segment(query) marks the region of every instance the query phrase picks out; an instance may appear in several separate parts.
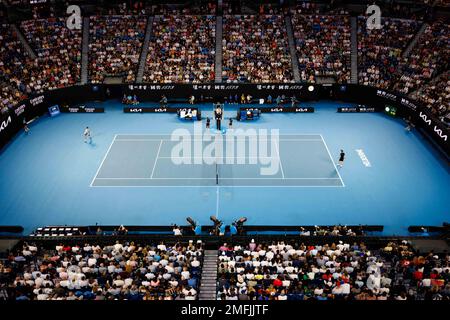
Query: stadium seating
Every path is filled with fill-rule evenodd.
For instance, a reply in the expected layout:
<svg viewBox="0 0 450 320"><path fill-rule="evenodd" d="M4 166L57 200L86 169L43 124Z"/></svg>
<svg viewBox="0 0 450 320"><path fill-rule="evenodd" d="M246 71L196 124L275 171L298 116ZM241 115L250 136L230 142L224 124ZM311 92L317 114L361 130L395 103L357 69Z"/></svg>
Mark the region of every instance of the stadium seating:
<svg viewBox="0 0 450 320"><path fill-rule="evenodd" d="M0 27L0 102L0 109L11 107L15 105L22 99L26 98L26 84L22 81L23 77L23 68L26 64L23 63L28 57L23 47L17 38L16 35L11 32L10 26L6 24L2 24Z"/></svg>
<svg viewBox="0 0 450 320"><path fill-rule="evenodd" d="M167 244L163 242L155 243L140 243L129 241L118 241L105 244L104 241L99 243L88 243L71 245L67 243L62 243L52 247L43 243L37 246L25 243L9 254L8 259L4 262L0 262L2 290L7 285L6 293L9 300L166 300L196 300L203 257L203 246L201 242L196 242Z"/></svg>
<svg viewBox="0 0 450 320"><path fill-rule="evenodd" d="M449 47L450 32L447 24L441 21L437 21L427 26L426 30L422 35L408 58L403 59L396 73L395 83L393 89L404 94L409 94L415 91L422 85L437 75L444 71L449 67L450 55L450 45Z"/></svg>
<svg viewBox="0 0 450 320"><path fill-rule="evenodd" d="M387 89L391 86L393 76L401 59L401 55L413 37L419 26L416 21L385 18L382 19L382 28L370 30L366 29L366 18L359 16L358 23L358 62L359 80L360 84L375 86L380 88Z"/></svg>
<svg viewBox="0 0 450 320"><path fill-rule="evenodd" d="M215 81L216 4L210 2L199 8L173 8L162 5L146 7L140 2L133 7L122 6L98 9L97 15L90 16L89 59L88 70L90 83L103 83L106 77L119 77L128 83L135 83L148 14L156 14L151 30L151 37L143 77L144 83L210 83ZM301 82L317 82L320 77L333 78L339 83L348 83L350 79L350 55L351 49L350 32L350 16L343 9L320 6L306 1L288 9L269 5L258 6L260 15L234 15L237 11L226 3L224 7L222 77L225 83L290 83L294 81L285 18L287 13L291 17ZM396 91L409 96L426 105L444 122L448 122L448 70L450 57L448 23L443 18L429 23L407 57L401 57L423 23L419 10L408 19L382 18L382 30L366 30L365 17L358 17L358 76L359 84ZM33 19L16 23L36 56L36 60L32 58L9 24L0 25L0 108L6 110L32 94L79 84L81 79L81 59L82 31L65 28L65 19L35 6L32 10ZM397 5L387 8L386 14L395 16L405 7ZM427 8L426 2L418 8ZM436 1L437 6L447 3Z"/></svg>
<svg viewBox="0 0 450 320"><path fill-rule="evenodd" d="M191 16L158 16L153 24L152 31L152 37L147 58L146 67L146 71L144 75L144 82L155 83L202 83L214 81L214 77L215 27L215 16Z"/></svg>
<svg viewBox="0 0 450 320"><path fill-rule="evenodd" d="M450 112L450 72L448 71L438 77L435 82L426 85L422 87L416 92L410 95L411 97L421 102L443 121L450 124L449 118Z"/></svg>
<svg viewBox="0 0 450 320"><path fill-rule="evenodd" d="M321 76L334 77L340 83L347 83L350 79L350 54L351 50L350 39L350 21L348 16L343 16L299 15L294 13L292 17L292 22L294 30L301 80L313 83L317 81L317 77Z"/></svg>
<svg viewBox="0 0 450 320"><path fill-rule="evenodd" d="M136 72L147 20L145 16L141 16L121 15L122 16L99 16L91 17L90 24L90 35L91 39L90 44L90 78L92 83L102 83L106 76L115 76L124 77L126 82L130 83L135 81L135 76Z"/></svg>
<svg viewBox="0 0 450 320"><path fill-rule="evenodd" d="M260 15L236 16L228 15L224 17L223 58L223 68L222 77L224 82L237 82L282 83L293 82L292 66L291 59L288 48L288 42L283 15Z"/></svg>
<svg viewBox="0 0 450 320"><path fill-rule="evenodd" d="M49 18L47 19L29 20L21 22L21 29L37 56L37 61L34 62L36 70L29 80L32 87L39 91L56 89L74 85L80 81L81 61L81 30L71 30L66 27L66 19L62 18Z"/></svg>
<svg viewBox="0 0 450 320"><path fill-rule="evenodd" d="M450 268L448 264L448 256L433 254L416 254L407 241L391 242L384 246L369 247L362 243L351 243L340 241L336 243L325 243L318 245L306 245L302 243L288 242L256 243L252 240L249 244L242 246L238 244L224 244L219 248L218 267L218 300L225 300L367 300L440 300L448 297L450 292Z"/></svg>

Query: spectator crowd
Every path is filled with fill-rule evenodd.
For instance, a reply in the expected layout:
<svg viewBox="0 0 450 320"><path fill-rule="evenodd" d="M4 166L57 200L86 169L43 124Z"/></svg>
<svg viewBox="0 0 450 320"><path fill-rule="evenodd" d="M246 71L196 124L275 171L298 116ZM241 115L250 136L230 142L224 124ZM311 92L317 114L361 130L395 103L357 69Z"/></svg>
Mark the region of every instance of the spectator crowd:
<svg viewBox="0 0 450 320"><path fill-rule="evenodd" d="M118 16L115 15L111 16L95 16L90 18L90 35L89 52L90 66L89 68L91 83L102 83L106 76L119 77L124 77L126 83L131 83L135 81L135 77L137 70L142 44L144 37L147 20L145 16L124 15Z"/></svg>
<svg viewBox="0 0 450 320"><path fill-rule="evenodd" d="M367 29L366 25L367 17L359 17L358 22L358 61L359 83L365 85L375 86L383 89L387 89L391 86L395 71L396 71L401 60L403 52L416 33L419 26L416 21L387 18L381 18L381 29Z"/></svg>
<svg viewBox="0 0 450 320"><path fill-rule="evenodd" d="M263 15L225 15L223 22L223 66L222 77L224 82L247 82L270 83L282 83L293 82L292 63L291 57L289 53L287 36L284 18L282 15L270 14Z"/></svg>
<svg viewBox="0 0 450 320"><path fill-rule="evenodd" d="M27 88L26 84L23 80L23 71L26 66L23 62L29 58L25 50L17 37L8 24L1 24L0 27L0 109L10 108L17 104L22 99L26 98Z"/></svg>
<svg viewBox="0 0 450 320"><path fill-rule="evenodd" d="M301 80L312 83L317 82L317 77L333 77L338 83L347 83L350 79L351 32L350 19L348 16L338 15L301 15L293 13L292 22Z"/></svg>
<svg viewBox="0 0 450 320"><path fill-rule="evenodd" d="M437 21L428 25L409 55L409 56L403 59L400 64L395 75L395 82L393 85L393 89L404 94L409 94L413 92L437 75L448 69L450 64L450 33L448 24L441 21Z"/></svg>
<svg viewBox="0 0 450 320"><path fill-rule="evenodd" d="M61 244L51 248L26 244L10 253L5 261L0 261L0 287L3 297L9 300L191 300L196 300L203 257L203 246L201 242L178 243L171 245L163 243L137 243L129 241L122 242L118 241L107 245L95 244L73 245Z"/></svg>
<svg viewBox="0 0 450 320"><path fill-rule="evenodd" d="M348 243L342 242L318 245L310 245L284 242L258 243L252 240L249 244L242 246L238 244L232 245L226 243L219 248L218 269L218 283L217 300L392 300L450 300L450 257L447 253L439 255L432 252L425 254L417 254L408 242L391 242L382 247L371 248L363 243Z"/></svg>
<svg viewBox="0 0 450 320"><path fill-rule="evenodd" d="M146 64L146 70L144 76L144 82L155 83L197 83L214 82L215 76L214 72L215 62L215 38L216 20L214 16L200 16L188 15L171 16L157 16L152 27L152 34Z"/></svg>
<svg viewBox="0 0 450 320"><path fill-rule="evenodd" d="M338 8L318 7L310 2L301 2L290 10L266 4L257 6L258 15L235 15L234 7L224 6L222 45L222 81L229 83L290 83L294 81L292 63L285 18L290 15L301 81L314 83L320 80L327 82L332 78L339 83L350 82L351 58L351 30L350 15ZM135 83L149 14L158 14L154 18L142 82L151 83L213 83L216 78L216 5L207 1L202 9L161 5L146 6L138 1L134 6L106 7L90 18L90 26L88 71L90 83L103 83L106 77L118 77L129 83ZM423 21L383 17L381 29L367 30L365 17L359 17L357 21L357 38L358 78L359 84L395 91L418 100L443 121L448 123L449 107L448 75L450 55L450 39L448 22L441 18L427 23L409 54L404 56L405 51L423 24ZM11 25L3 22L0 26L0 110L11 108L30 95L78 84L81 79L82 31L67 28L65 18L59 17L51 10L39 10L37 6L32 12L34 18L16 24L33 52L28 52ZM322 13L337 11L334 15Z"/></svg>

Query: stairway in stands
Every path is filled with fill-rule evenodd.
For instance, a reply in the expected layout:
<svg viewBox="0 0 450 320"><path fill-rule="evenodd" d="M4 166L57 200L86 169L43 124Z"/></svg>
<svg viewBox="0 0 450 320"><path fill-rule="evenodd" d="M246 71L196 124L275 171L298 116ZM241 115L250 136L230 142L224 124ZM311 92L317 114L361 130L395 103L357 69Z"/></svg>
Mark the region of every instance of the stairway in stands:
<svg viewBox="0 0 450 320"><path fill-rule="evenodd" d="M88 83L88 76L89 54L89 36L90 21L89 17L84 17L83 19L82 34L82 48L81 69L81 84L83 85Z"/></svg>
<svg viewBox="0 0 450 320"><path fill-rule="evenodd" d="M287 30L288 39L290 54L292 62L293 74L295 82L301 82L301 81L298 62L295 44L295 40L294 39L291 18L289 15L286 15L285 18L286 32Z"/></svg>
<svg viewBox="0 0 450 320"><path fill-rule="evenodd" d="M223 28L223 17L221 16L217 16L216 19L216 37L215 58L215 82L217 83L221 83L222 81L222 50Z"/></svg>
<svg viewBox="0 0 450 320"><path fill-rule="evenodd" d="M415 46L417 43L419 39L426 29L428 25L427 23L423 23L421 27L414 37L408 45L406 49L403 51L402 56L403 58L407 58L412 50Z"/></svg>
<svg viewBox="0 0 450 320"><path fill-rule="evenodd" d="M357 17L351 17L351 76L350 83L355 84L359 83L358 82L358 45L357 34L358 28L357 21Z"/></svg>
<svg viewBox="0 0 450 320"><path fill-rule="evenodd" d="M22 44L27 52L31 58L36 59L36 55L35 53L30 46L25 38L25 37L19 29L15 24L12 24L11 27L12 31L16 34L19 40Z"/></svg>
<svg viewBox="0 0 450 320"><path fill-rule="evenodd" d="M217 250L205 250L205 252L202 270L201 284L200 287L199 300L216 300L217 280L217 265L218 257Z"/></svg>
<svg viewBox="0 0 450 320"><path fill-rule="evenodd" d="M154 18L155 17L152 16L148 17L145 35L140 56L139 61L138 71L136 77L136 83L142 83L145 70L147 55L148 55L149 45L152 29Z"/></svg>

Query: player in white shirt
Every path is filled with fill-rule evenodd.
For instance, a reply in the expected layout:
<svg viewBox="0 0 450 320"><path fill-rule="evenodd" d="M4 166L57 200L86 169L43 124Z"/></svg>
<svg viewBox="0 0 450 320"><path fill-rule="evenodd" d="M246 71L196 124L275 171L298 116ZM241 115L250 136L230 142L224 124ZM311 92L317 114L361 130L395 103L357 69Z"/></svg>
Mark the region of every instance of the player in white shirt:
<svg viewBox="0 0 450 320"><path fill-rule="evenodd" d="M83 133L84 138L84 142L87 143L89 141L90 144L92 142L91 131L89 127L86 127Z"/></svg>

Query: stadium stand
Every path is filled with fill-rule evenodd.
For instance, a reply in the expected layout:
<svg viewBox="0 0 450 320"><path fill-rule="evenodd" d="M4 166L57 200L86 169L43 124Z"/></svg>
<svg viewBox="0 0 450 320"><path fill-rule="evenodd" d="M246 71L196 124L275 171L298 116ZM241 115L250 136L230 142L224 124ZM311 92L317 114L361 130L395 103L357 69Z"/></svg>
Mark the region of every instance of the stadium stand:
<svg viewBox="0 0 450 320"><path fill-rule="evenodd" d="M243 15L239 16L227 15L224 17L223 40L223 70L222 77L224 82L242 82L265 83L284 83L293 82L293 77L291 59L289 52L286 30L283 16L274 14L275 15Z"/></svg>
<svg viewBox="0 0 450 320"><path fill-rule="evenodd" d="M418 255L407 241L391 242L384 246L370 247L361 242L350 243L343 241L313 245L285 241L268 243L257 243L253 240L246 245L224 243L219 249L218 265L218 300L343 300L434 300L449 299L450 290L450 271L448 255L439 255L432 252Z"/></svg>
<svg viewBox="0 0 450 320"><path fill-rule="evenodd" d="M450 116L450 72L446 70L446 72L437 77L434 81L432 81L426 85L419 88L419 90L411 95L412 98L416 99L424 104L428 108L437 116L444 122L448 124L450 123L449 114Z"/></svg>
<svg viewBox="0 0 450 320"><path fill-rule="evenodd" d="M410 94L429 81L435 76L448 69L450 58L450 48L449 43L450 35L448 25L442 21L437 21L428 26L409 56L402 61L397 70L393 86L393 89L404 94Z"/></svg>
<svg viewBox="0 0 450 320"><path fill-rule="evenodd" d="M26 52L8 24L2 24L0 27L0 87L1 91L0 104L0 109L9 108L15 105L21 100L26 98L27 86L22 80L23 79L22 72L26 64L22 63L28 58Z"/></svg>
<svg viewBox="0 0 450 320"><path fill-rule="evenodd" d="M178 243L167 244L163 242L154 243L146 242L119 241L107 243L102 242L98 243L68 244L62 243L52 247L43 243L39 245L24 243L8 255L6 261L2 261L0 266L2 290L9 300L169 300L196 300L203 257L203 246L201 241L196 242Z"/></svg>
<svg viewBox="0 0 450 320"><path fill-rule="evenodd" d="M413 37L418 27L417 21L386 18L381 19L382 28L378 30L377 29L369 30L366 27L366 18L358 17L358 59L359 81L360 84L375 86L381 88L386 89L390 87L394 72L395 72L401 59L402 52L406 47Z"/></svg>
<svg viewBox="0 0 450 320"><path fill-rule="evenodd" d="M348 16L299 15L294 12L292 18L293 25L300 71L302 81L306 81L312 83L317 82L317 77L333 77L338 83L347 83L350 79L350 55L351 51L350 36L350 20Z"/></svg>
<svg viewBox="0 0 450 320"><path fill-rule="evenodd" d="M214 298L223 300L450 300L450 257L448 253L417 252L408 240L364 241L370 232L382 232L383 226L324 226L284 227L254 226L240 230L247 237L231 238L217 250L217 291ZM125 227L107 229L48 227L39 229L0 260L0 300L199 300L206 241L181 237L178 241L166 236L173 228L153 226L146 230L129 228L133 239ZM222 78L225 83L293 83L294 79L285 18L292 22L301 83L317 83L324 79L343 84L350 83L351 56L351 16L348 10L303 1L289 9L260 4L257 10L237 8L226 2L223 9ZM216 78L216 25L218 13L216 3L208 2L197 7L146 6L138 1L134 6L121 5L96 10L89 18L89 55L89 83L102 84L107 77L118 77L131 84L135 82L148 16L154 16L148 53L145 57L144 83L213 83ZM417 101L444 123L450 124L450 39L448 19L428 20L436 6L449 7L447 0L423 0L410 7L395 2L387 4L381 30L367 30L365 17L357 16L358 84L400 93ZM55 12L36 5L30 14L15 23L38 58L30 56L9 22L0 23L0 111L7 111L28 97L49 90L78 85L81 80L82 31L65 28L65 18L56 17ZM284 235L284 240L271 241L259 236L253 241L251 232L271 232ZM0 231L20 233L23 227L9 227ZM192 228L182 227L179 234L194 235ZM214 229L204 225L200 230L212 236ZM139 238L145 232L158 234L151 239ZM28 5L30 1L14 0L8 4ZM418 226L410 229L420 234L425 228ZM417 33L423 24L426 28L419 38ZM216 237L212 244L215 253L218 246ZM292 242L286 235L292 231Z"/></svg>
<svg viewBox="0 0 450 320"><path fill-rule="evenodd" d="M191 15L181 16L171 16L165 15L156 17L153 24L151 37L144 76L144 82L155 83L198 83L213 82L215 77L214 71L215 33L215 16L195 16Z"/></svg>
<svg viewBox="0 0 450 320"><path fill-rule="evenodd" d="M29 20L21 22L21 28L26 38L37 55L37 59L36 63L40 72L34 75L30 82L33 83L33 78L42 83L36 91L46 90L50 90L74 85L80 81L81 61L81 32L78 30L71 30L66 27L66 19L62 18L50 18L46 19Z"/></svg>
<svg viewBox="0 0 450 320"><path fill-rule="evenodd" d="M146 21L145 16L141 16L122 15L120 16L109 16L91 17L90 26L90 32L91 40L89 45L90 49L90 78L92 83L103 83L105 76L120 77L124 77L125 83L134 82L138 64L140 50L144 36Z"/></svg>

